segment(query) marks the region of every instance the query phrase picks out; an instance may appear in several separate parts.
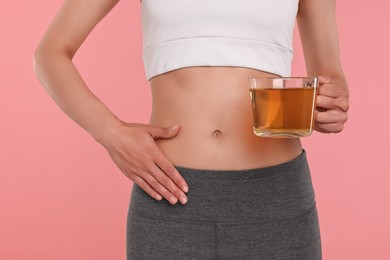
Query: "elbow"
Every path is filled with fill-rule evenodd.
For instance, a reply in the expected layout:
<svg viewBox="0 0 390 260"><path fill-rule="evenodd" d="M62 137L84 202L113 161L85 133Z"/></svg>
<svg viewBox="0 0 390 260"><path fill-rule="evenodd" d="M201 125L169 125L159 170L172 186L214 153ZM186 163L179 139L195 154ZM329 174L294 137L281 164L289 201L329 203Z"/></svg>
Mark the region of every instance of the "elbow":
<svg viewBox="0 0 390 260"><path fill-rule="evenodd" d="M40 79L40 68L43 58L43 53L44 53L38 46L34 51L32 57L32 65L33 71L38 79Z"/></svg>
<svg viewBox="0 0 390 260"><path fill-rule="evenodd" d="M45 48L37 47L34 51L32 55L32 69L38 80L42 82L45 69L49 66L50 60L53 59L53 55L48 52Z"/></svg>
<svg viewBox="0 0 390 260"><path fill-rule="evenodd" d="M57 52L52 50L52 48L45 47L44 45L40 44L35 49L32 56L32 63L35 73L37 72L39 68L44 62L49 60L59 52L57 50Z"/></svg>
<svg viewBox="0 0 390 260"><path fill-rule="evenodd" d="M66 50L64 50L56 48L50 48L44 45L38 45L35 49L32 54L32 68L35 74L39 80L41 80L43 76L45 70L46 70L56 62L57 62L59 58L63 59L63 58L71 60L72 58Z"/></svg>
<svg viewBox="0 0 390 260"><path fill-rule="evenodd" d="M34 73L37 75L38 71L39 60L40 62L42 55L42 53L38 46L34 51L32 57L32 64Z"/></svg>

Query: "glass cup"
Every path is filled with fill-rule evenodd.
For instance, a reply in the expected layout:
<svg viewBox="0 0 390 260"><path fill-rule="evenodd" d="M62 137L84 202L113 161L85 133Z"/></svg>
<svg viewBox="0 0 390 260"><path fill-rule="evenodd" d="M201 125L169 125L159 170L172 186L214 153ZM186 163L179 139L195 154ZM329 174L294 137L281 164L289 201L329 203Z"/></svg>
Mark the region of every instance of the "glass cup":
<svg viewBox="0 0 390 260"><path fill-rule="evenodd" d="M276 77L274 78L250 78L249 90L251 101L253 124L253 131L255 135L262 137L304 137L308 136L312 133L314 125L314 114L316 106L316 102L318 79L317 77Z"/></svg>

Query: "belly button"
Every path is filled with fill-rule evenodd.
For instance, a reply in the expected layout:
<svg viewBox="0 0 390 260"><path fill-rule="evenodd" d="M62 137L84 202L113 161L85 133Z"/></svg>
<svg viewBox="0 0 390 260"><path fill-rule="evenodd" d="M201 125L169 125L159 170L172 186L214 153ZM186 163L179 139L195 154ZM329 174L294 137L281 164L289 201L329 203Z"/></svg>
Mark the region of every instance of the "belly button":
<svg viewBox="0 0 390 260"><path fill-rule="evenodd" d="M221 136L222 134L222 132L221 131L217 129L218 130L213 131L212 135L215 137L217 137L217 138Z"/></svg>

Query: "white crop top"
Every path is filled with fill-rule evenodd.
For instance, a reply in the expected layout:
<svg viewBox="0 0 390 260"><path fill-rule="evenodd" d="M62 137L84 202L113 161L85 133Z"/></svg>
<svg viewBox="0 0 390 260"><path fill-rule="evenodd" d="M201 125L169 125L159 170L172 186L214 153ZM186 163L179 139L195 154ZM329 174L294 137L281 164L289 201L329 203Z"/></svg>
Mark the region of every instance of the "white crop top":
<svg viewBox="0 0 390 260"><path fill-rule="evenodd" d="M299 0L142 0L141 7L143 38L143 59L146 76L148 80L157 75L173 70L185 67L198 66L235 66L252 68L283 76L290 76L292 56L292 39Z"/></svg>

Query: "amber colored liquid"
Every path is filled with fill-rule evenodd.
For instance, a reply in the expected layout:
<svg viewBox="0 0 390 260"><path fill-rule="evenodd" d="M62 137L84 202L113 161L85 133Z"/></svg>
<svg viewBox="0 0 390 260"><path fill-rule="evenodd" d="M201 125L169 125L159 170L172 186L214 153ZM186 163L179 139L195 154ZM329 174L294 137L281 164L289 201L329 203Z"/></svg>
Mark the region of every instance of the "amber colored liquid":
<svg viewBox="0 0 390 260"><path fill-rule="evenodd" d="M253 130L256 135L262 136L298 137L310 135L312 131L315 103L315 88L285 88L283 89L271 88L269 89L250 89L250 93L252 104L253 126Z"/></svg>

